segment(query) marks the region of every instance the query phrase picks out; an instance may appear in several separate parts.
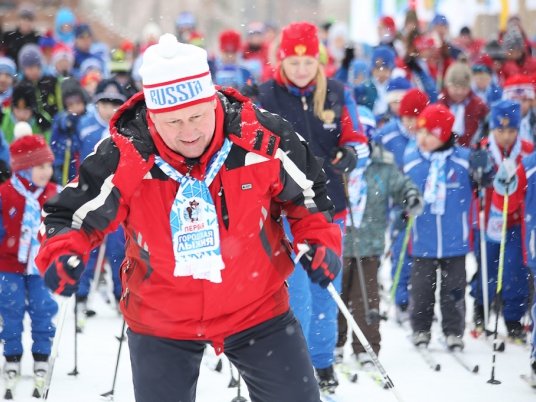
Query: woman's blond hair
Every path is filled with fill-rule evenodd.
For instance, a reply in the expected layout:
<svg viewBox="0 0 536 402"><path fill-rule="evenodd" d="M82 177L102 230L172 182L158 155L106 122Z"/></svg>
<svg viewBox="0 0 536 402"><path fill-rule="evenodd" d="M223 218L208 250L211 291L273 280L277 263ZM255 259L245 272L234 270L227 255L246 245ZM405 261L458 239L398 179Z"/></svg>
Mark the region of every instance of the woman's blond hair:
<svg viewBox="0 0 536 402"><path fill-rule="evenodd" d="M314 80L315 82L315 88L313 98L314 113L320 120L324 121L324 107L327 94L327 79L324 70L323 66L319 61L318 70ZM281 67L281 76L285 82L290 82L286 76L282 64Z"/></svg>

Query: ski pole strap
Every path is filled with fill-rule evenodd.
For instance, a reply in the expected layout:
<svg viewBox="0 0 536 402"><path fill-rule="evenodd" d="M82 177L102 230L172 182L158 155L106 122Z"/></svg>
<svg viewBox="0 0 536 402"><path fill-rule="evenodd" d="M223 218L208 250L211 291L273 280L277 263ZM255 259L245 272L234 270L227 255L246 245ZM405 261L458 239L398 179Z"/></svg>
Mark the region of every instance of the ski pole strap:
<svg viewBox="0 0 536 402"><path fill-rule="evenodd" d="M502 287L502 283L504 267L505 251L506 236L507 228L507 223L508 203L509 199L508 186L507 184L504 198L502 215L503 225L502 223L501 237L499 258L498 271L497 283L496 294L500 294Z"/></svg>
<svg viewBox="0 0 536 402"><path fill-rule="evenodd" d="M390 293L391 301L395 300L396 291L399 283L403 264L406 254L407 246L408 246L411 229L413 225L415 217L410 215L407 222L403 242L398 259L395 273Z"/></svg>

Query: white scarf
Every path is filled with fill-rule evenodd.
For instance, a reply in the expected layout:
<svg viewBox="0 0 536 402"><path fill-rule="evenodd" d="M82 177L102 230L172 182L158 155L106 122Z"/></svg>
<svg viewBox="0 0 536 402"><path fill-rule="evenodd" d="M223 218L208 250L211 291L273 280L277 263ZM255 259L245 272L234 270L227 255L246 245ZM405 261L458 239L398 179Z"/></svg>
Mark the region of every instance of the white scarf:
<svg viewBox="0 0 536 402"><path fill-rule="evenodd" d="M45 188L39 188L34 192L29 191L20 180L15 173L11 178L11 184L16 191L25 198L25 205L23 215L19 240L18 259L19 263L27 264L27 274L30 275L40 274L36 266L34 260L38 252L40 244L37 239L38 231L41 221L41 207L38 200Z"/></svg>
<svg viewBox="0 0 536 402"><path fill-rule="evenodd" d="M487 239L492 242L500 244L502 235L503 217L502 211L492 204L490 208L486 230ZM499 167L505 158L502 153L493 135L490 135L488 140L490 152L496 166ZM521 140L518 135L515 143L510 153L507 158L516 162L517 159L521 152Z"/></svg>
<svg viewBox="0 0 536 402"><path fill-rule="evenodd" d="M445 151L429 153L425 152L421 152L424 158L430 161L430 167L426 181L423 198L426 203L431 204L431 213L437 215L442 215L445 213L447 172L446 171L446 159L452 154L453 150L452 148Z"/></svg>
<svg viewBox="0 0 536 402"><path fill-rule="evenodd" d="M170 212L170 222L175 260L174 276L191 276L195 279L204 279L214 283L222 283L221 272L225 267L221 254L218 220L214 203L208 187L222 166L230 151L232 144L229 140L225 139L223 146L213 157L207 167L205 180L198 180L188 175L183 175L157 155L155 162L162 171L172 179L180 184Z"/></svg>
<svg viewBox="0 0 536 402"><path fill-rule="evenodd" d="M450 108L455 117L455 119L452 131L456 133L460 137L464 135L465 129L465 105L462 101L462 103L453 104Z"/></svg>
<svg viewBox="0 0 536 402"><path fill-rule="evenodd" d="M503 163L504 156L499 147L493 135L490 135L488 141L489 147L488 147L495 164L498 167ZM515 143L510 153L507 158L508 158L516 162L517 159L521 152L521 141L518 134Z"/></svg>
<svg viewBox="0 0 536 402"><path fill-rule="evenodd" d="M364 174L366 169L371 163L369 158L365 166L352 170L348 176L348 183L349 207L352 219L348 218L346 222L346 226L354 226L356 229L360 227L366 206L367 200L367 183Z"/></svg>

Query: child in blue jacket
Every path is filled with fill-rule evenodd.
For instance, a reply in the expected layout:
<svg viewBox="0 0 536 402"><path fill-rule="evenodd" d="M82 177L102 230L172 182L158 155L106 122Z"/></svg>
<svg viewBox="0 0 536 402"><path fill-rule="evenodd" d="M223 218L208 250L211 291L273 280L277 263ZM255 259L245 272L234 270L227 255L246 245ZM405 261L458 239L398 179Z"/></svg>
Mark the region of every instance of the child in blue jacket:
<svg viewBox="0 0 536 402"><path fill-rule="evenodd" d="M466 281L465 258L469 251L470 213L473 192L472 173L480 166L487 175L491 175L491 165L484 150L475 150L472 155L470 150L455 145L455 141L452 131L454 116L444 105L434 104L426 107L418 117L417 147L405 156L405 173L412 178L423 195L424 203L424 212L416 218L412 230L412 251L413 263L410 281L410 321L413 332L412 341L417 346L427 346L431 338L431 329L434 313L436 281L436 272L439 267L441 273L440 292L442 327L448 348L464 348L463 338L465 328L465 295Z"/></svg>

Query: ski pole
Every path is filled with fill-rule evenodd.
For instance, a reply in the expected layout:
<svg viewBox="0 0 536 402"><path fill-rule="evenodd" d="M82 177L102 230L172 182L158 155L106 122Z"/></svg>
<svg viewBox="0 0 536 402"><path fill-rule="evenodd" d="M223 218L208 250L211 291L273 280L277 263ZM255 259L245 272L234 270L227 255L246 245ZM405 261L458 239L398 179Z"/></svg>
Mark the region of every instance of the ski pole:
<svg viewBox="0 0 536 402"><path fill-rule="evenodd" d="M396 389L393 382L379 360L377 355L372 348L366 337L361 330L359 326L342 300L332 283L330 283L327 288L330 294L333 298L341 312L347 320L353 331L379 371L385 382L385 388L391 390L398 401L403 402L402 398Z"/></svg>
<svg viewBox="0 0 536 402"><path fill-rule="evenodd" d="M495 295L496 301L495 305L496 307L496 312L493 344L492 361L491 377L487 382L494 385L501 384L501 382L495 378L495 374L497 347L498 323L500 312L500 304L501 299L500 294L502 290L502 279L504 268L505 249L507 225L507 217L509 197L508 190L508 182L505 187L505 191L503 204L502 219L503 219L501 231L501 238L499 256L496 293Z"/></svg>
<svg viewBox="0 0 536 402"><path fill-rule="evenodd" d="M232 399L231 402L247 402L247 400L245 397L241 396L241 376L239 371L237 368L238 374L237 395L237 396Z"/></svg>
<svg viewBox="0 0 536 402"><path fill-rule="evenodd" d="M343 175L343 183L346 203L349 210L350 221L352 230L347 233L350 237L351 249L352 254L356 261L358 276L362 298L366 321L368 325L381 320L381 316L378 310L371 310L368 299L368 293L366 287L365 277L358 249L355 244L354 230L357 230L354 220L348 192L348 180L346 175Z"/></svg>
<svg viewBox="0 0 536 402"><path fill-rule="evenodd" d="M75 295L74 312L74 367L72 371L68 373L68 375L73 376L77 376L79 373L77 366L78 356L78 335L79 331L78 326L78 308L76 300L76 296Z"/></svg>
<svg viewBox="0 0 536 402"><path fill-rule="evenodd" d="M123 319L120 337L116 337L119 341L119 346L116 361L112 386L111 390L105 393L101 394L102 397L108 398L108 400L113 400L115 388L119 362L123 343L126 324L125 320Z"/></svg>
<svg viewBox="0 0 536 402"><path fill-rule="evenodd" d="M231 377L230 381L228 385L228 388L233 388L238 386L238 383L239 379L235 378L233 365L230 360L229 362L230 368L230 373Z"/></svg>
<svg viewBox="0 0 536 402"><path fill-rule="evenodd" d="M407 247L408 245L412 227L414 222L414 216L410 215L408 218L406 225L405 232L402 245L398 259L395 274L393 279L393 283L391 288L390 295L391 303L395 300L396 291L399 283L404 260L406 256Z"/></svg>
<svg viewBox="0 0 536 402"><path fill-rule="evenodd" d="M65 187L65 186L69 181L69 170L71 155L71 148L72 142L71 138L67 138L66 142L66 146L64 156L64 162L62 168L62 186Z"/></svg>
<svg viewBox="0 0 536 402"><path fill-rule="evenodd" d="M480 260L481 278L483 297L483 301L484 319L483 328L485 336L487 336L487 331L486 331L489 319L489 298L488 277L487 254L487 247L485 237L485 189L483 188L481 182L478 187L479 203L479 220L480 242ZM478 175L482 178L482 172ZM478 169L482 171L482 168Z"/></svg>
<svg viewBox="0 0 536 402"><path fill-rule="evenodd" d="M393 383L383 366L379 360L377 355L372 348L366 337L355 320L332 283L328 284L327 289L330 294L336 303L338 307L367 353L382 376L385 382L384 388L391 390L398 401L403 402L403 399L395 388ZM309 251L310 247L305 243L299 243L297 246L299 252L295 258L295 262L299 260L304 255ZM306 257L310 259L312 257L308 256Z"/></svg>
<svg viewBox="0 0 536 402"><path fill-rule="evenodd" d="M45 378L45 382L42 395L42 400L47 400L50 388L53 372L55 361L58 355L59 345L68 309L68 306L72 299L74 299L74 295L68 298L62 297L61 305L59 314L58 318L57 327L54 337L50 355L49 358L49 370L48 370Z"/></svg>
<svg viewBox="0 0 536 402"><path fill-rule="evenodd" d="M87 303L89 307L90 300L91 300L94 295L97 288L101 272L103 267L106 249L107 235L103 239L103 240L98 250L97 258L94 269L94 273L93 277L88 294L88 298Z"/></svg>

